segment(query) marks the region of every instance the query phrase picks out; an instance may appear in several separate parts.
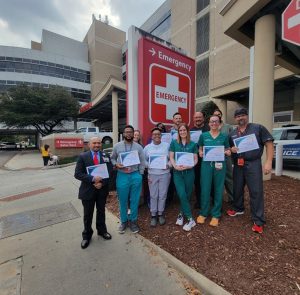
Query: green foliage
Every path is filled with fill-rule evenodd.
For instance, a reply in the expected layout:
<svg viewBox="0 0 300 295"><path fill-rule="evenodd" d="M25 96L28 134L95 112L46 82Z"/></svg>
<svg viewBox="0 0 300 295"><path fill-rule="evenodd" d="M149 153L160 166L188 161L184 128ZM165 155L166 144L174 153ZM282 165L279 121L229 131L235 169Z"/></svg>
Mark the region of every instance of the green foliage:
<svg viewBox="0 0 300 295"><path fill-rule="evenodd" d="M71 95L71 94L61 87L57 86L52 86L48 88L33 87L29 87L25 85L21 85L12 89L8 92L0 97L0 122L4 123L6 126L11 127L24 128L34 126L43 136L53 132L54 127L61 126L62 120L70 120L78 114L79 104Z"/></svg>
<svg viewBox="0 0 300 295"><path fill-rule="evenodd" d="M217 108L218 110L218 106L212 101L207 101L209 102L205 103L201 110L204 114L206 119L213 114L213 113Z"/></svg>

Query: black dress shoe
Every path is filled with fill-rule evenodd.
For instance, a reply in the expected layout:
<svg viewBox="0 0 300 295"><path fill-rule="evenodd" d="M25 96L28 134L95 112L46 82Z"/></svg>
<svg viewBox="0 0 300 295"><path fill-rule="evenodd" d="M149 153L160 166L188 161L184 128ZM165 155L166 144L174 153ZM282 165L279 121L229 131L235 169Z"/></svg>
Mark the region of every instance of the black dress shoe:
<svg viewBox="0 0 300 295"><path fill-rule="evenodd" d="M99 236L101 236L106 240L110 240L112 238L111 233L110 235L107 231L106 233L98 233Z"/></svg>
<svg viewBox="0 0 300 295"><path fill-rule="evenodd" d="M86 239L82 240L81 244L81 248L84 249L88 247L90 242L89 240L84 240Z"/></svg>

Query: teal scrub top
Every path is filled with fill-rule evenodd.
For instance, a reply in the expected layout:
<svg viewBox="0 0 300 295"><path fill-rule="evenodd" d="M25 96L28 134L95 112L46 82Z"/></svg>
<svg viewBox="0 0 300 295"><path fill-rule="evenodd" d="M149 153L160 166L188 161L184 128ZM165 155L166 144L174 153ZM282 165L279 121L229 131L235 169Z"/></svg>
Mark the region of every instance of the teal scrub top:
<svg viewBox="0 0 300 295"><path fill-rule="evenodd" d="M170 147L170 151L175 152L187 152L196 154L198 153L198 149L197 144L191 141L188 144L184 145L182 143L178 143L177 140L173 140L171 143Z"/></svg>

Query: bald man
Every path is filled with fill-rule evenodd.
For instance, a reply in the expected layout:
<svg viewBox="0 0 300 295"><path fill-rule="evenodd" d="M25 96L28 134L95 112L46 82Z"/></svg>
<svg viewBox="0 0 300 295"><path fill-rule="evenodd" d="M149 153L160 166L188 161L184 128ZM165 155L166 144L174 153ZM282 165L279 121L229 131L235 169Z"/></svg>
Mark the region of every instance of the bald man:
<svg viewBox="0 0 300 295"><path fill-rule="evenodd" d="M75 178L81 181L78 197L81 199L84 213L83 214L84 229L82 233L82 237L81 248L84 249L89 246L93 233L92 225L93 215L95 204L97 209L96 216L96 227L98 235L103 237L106 240L110 240L111 236L107 231L105 220L105 209L106 199L109 191L108 186L108 179L103 179L99 176L93 176L87 173L87 167L106 163L109 174L112 170L112 165L108 154L101 151L102 144L101 142L101 138L97 137L92 137L89 142L89 151L80 154L75 169Z"/></svg>

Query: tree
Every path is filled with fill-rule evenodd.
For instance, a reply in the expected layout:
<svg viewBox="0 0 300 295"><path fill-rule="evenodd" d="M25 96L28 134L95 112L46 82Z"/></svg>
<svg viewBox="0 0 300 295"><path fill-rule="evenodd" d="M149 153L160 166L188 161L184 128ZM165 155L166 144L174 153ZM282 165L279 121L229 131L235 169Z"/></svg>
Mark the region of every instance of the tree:
<svg viewBox="0 0 300 295"><path fill-rule="evenodd" d="M52 133L55 127L62 127L62 120L70 120L78 114L79 106L78 102L72 97L70 93L63 88L58 86L52 86L48 88L33 87L29 87L25 85L20 85L10 90L6 93L0 96L0 121L9 127L25 128L26 127L34 127L44 136Z"/></svg>

